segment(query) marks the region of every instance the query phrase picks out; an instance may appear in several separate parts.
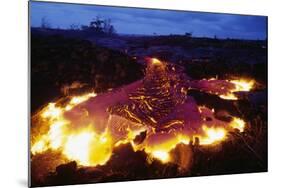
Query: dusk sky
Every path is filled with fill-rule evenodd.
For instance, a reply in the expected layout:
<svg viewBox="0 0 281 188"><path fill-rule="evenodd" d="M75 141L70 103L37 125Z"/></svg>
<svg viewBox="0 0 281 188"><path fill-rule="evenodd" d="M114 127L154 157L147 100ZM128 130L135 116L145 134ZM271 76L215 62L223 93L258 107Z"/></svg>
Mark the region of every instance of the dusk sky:
<svg viewBox="0 0 281 188"><path fill-rule="evenodd" d="M40 27L43 16L51 26L55 28L69 28L71 24L82 25L88 25L91 20L97 16L102 18L111 19L114 26L118 33L123 34L140 34L151 35L156 32L158 35L183 34L187 32L192 32L194 36L214 37L214 35L220 38L260 39L265 39L267 34L267 21L266 17L260 16L249 16L195 12L159 10L113 7L73 4L55 3L39 2L34 1L30 3L31 27Z"/></svg>

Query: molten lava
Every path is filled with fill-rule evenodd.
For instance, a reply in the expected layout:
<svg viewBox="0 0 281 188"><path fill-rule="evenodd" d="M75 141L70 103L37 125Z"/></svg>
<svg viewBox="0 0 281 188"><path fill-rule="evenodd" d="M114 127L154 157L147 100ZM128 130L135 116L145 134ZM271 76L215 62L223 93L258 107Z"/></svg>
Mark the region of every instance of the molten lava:
<svg viewBox="0 0 281 188"><path fill-rule="evenodd" d="M53 102L34 115L33 124L32 140L31 153L35 155L53 150L60 152L70 161L75 160L79 165L90 166L105 165L112 155L113 149L121 144L130 143L136 152L138 150L143 150L150 156L159 160L163 163L173 162L173 158L170 155L170 151L175 148L178 144L194 144L197 137L200 145L216 145L227 138L228 131L236 129L242 132L247 124L243 120L234 116L230 122L220 120L215 118L215 110L203 106L198 107L195 100L191 97L187 95L189 88L197 89L201 91L213 94L225 99L230 99L234 100L238 99L234 92L243 91L250 91L253 87L255 81L237 80L219 80L215 79L203 80L189 80L184 73L172 65L154 58L149 60L144 79L111 91L107 93L97 95L94 91L84 95L71 97L66 103ZM144 132L146 133L144 139L138 142L135 141L136 137Z"/></svg>
<svg viewBox="0 0 281 188"><path fill-rule="evenodd" d="M238 98L234 93L236 92L245 91L247 92L254 88L253 87L255 82L252 80L241 79L239 80L230 80L229 82L235 85L234 89L231 89L228 93L220 95L220 96L222 99L233 100L237 100Z"/></svg>

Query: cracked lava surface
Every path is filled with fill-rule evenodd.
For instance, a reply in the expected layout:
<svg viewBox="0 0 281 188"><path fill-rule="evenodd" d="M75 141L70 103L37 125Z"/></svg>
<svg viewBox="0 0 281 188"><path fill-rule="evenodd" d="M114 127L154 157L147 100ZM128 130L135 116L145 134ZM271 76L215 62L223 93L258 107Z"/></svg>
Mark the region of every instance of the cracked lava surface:
<svg viewBox="0 0 281 188"><path fill-rule="evenodd" d="M157 159L164 163L173 162L173 158L170 155L170 151L179 144L186 144L215 145L226 139L227 139L227 132L237 128L242 133L246 125L242 119L232 116L226 121L215 118L215 110L204 106L198 106L194 98L188 95L190 89L197 90L219 96L224 100L238 100L237 92L242 91L247 92L253 88L254 81L250 80L223 80L213 79L193 80L184 73L180 66L161 61L154 58L148 58L145 75L143 79L105 93L98 94L92 92L79 96L70 96L65 99L50 103L41 110L32 116L31 139L31 152L33 157L39 154L55 151L60 153L63 156L59 163L75 160L80 166L90 166L105 165L112 156L112 150L122 144L131 144L135 151L142 150L153 159Z"/></svg>

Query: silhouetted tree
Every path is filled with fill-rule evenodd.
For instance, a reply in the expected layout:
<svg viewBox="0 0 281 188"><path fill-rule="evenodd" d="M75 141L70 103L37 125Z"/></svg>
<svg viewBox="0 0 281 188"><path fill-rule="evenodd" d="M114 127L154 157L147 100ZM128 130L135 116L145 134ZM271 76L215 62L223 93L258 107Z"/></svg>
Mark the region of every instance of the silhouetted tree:
<svg viewBox="0 0 281 188"><path fill-rule="evenodd" d="M49 22L46 17L42 17L41 22L41 28L48 29L46 28L51 28L51 24Z"/></svg>
<svg viewBox="0 0 281 188"><path fill-rule="evenodd" d="M97 16L94 20L92 20L88 26L86 25L82 25L81 28L82 30L87 31L92 31L96 33L107 34L112 35L116 33L116 31L114 27L111 23L111 19L101 19L101 18Z"/></svg>
<svg viewBox="0 0 281 188"><path fill-rule="evenodd" d="M96 19L90 22L90 28L99 33L102 32L103 32L103 28L104 20L101 20L97 15Z"/></svg>
<svg viewBox="0 0 281 188"><path fill-rule="evenodd" d="M70 26L70 30L79 30L79 25L75 24L71 24Z"/></svg>
<svg viewBox="0 0 281 188"><path fill-rule="evenodd" d="M108 32L106 32L110 35L115 35L116 34L116 30L115 30L114 26L111 25L109 28Z"/></svg>
<svg viewBox="0 0 281 188"><path fill-rule="evenodd" d="M116 33L116 31L114 27L111 23L111 19L106 19L105 21L104 19L104 24L103 28L104 32L110 35L112 35Z"/></svg>

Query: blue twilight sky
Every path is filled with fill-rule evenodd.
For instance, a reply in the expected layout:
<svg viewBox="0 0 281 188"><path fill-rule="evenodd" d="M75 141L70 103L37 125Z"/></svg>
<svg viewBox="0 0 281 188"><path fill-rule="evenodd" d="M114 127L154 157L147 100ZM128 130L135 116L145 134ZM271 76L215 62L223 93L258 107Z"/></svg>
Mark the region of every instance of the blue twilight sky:
<svg viewBox="0 0 281 188"><path fill-rule="evenodd" d="M174 11L162 10L142 9L130 8L112 7L88 5L73 4L55 3L31 1L30 5L31 25L33 27L41 26L41 21L43 17L50 23L51 27L68 28L71 24L84 25L88 25L91 20L97 16L104 18L110 18L114 26L118 33L127 34L140 34L151 35L156 32L158 35L179 34L183 34L186 32L192 32L194 36L214 37L214 35L220 38L225 38L258 39L265 39L267 36L267 18L262 16L248 16L240 15L220 14L196 12Z"/></svg>

